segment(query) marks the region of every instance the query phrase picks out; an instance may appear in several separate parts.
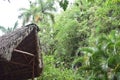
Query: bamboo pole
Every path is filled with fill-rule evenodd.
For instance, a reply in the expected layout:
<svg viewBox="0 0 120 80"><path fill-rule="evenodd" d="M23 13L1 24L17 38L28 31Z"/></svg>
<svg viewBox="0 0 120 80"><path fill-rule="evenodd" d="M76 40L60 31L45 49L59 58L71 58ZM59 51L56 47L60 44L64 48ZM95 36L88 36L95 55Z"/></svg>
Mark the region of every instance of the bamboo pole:
<svg viewBox="0 0 120 80"><path fill-rule="evenodd" d="M19 53L26 54L30 56L34 56L34 54L27 52L15 49L14 50L14 51Z"/></svg>
<svg viewBox="0 0 120 80"><path fill-rule="evenodd" d="M32 76L32 80L34 80L34 70L35 58L33 58L33 67Z"/></svg>

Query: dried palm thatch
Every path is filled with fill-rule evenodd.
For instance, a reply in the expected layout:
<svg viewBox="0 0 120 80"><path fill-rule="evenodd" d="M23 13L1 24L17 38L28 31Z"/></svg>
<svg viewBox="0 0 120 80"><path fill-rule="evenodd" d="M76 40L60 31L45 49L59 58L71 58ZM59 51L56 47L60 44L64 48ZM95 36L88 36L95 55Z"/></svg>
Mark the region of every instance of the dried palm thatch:
<svg viewBox="0 0 120 80"><path fill-rule="evenodd" d="M41 52L39 44L40 44L39 41L37 34L37 33L39 30L39 29L36 24L31 24L26 26L9 33L10 34L6 34L0 37L0 80L21 80L37 77L41 75L43 66L42 61Z"/></svg>

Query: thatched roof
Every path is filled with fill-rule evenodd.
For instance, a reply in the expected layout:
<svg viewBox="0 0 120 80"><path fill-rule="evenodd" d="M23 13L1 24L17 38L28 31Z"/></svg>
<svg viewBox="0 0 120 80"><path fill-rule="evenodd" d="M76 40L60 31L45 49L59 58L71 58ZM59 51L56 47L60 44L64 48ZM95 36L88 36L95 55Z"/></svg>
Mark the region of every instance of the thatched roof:
<svg viewBox="0 0 120 80"><path fill-rule="evenodd" d="M39 46L40 42L39 44L39 39L37 35L37 33L39 30L39 29L36 24L31 24L26 26L9 33L4 35L0 37L0 80L22 80L35 77L39 76L41 74L43 65L42 66L42 62L41 51Z"/></svg>

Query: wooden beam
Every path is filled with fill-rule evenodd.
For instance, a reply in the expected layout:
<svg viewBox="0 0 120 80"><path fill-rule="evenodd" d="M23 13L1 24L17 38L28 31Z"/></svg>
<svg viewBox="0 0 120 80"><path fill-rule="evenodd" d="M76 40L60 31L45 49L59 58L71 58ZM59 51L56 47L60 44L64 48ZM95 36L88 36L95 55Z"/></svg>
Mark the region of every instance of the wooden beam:
<svg viewBox="0 0 120 80"><path fill-rule="evenodd" d="M29 61L26 55L23 55L26 61L29 62Z"/></svg>
<svg viewBox="0 0 120 80"><path fill-rule="evenodd" d="M27 66L31 67L31 65L27 64L20 63L12 61L7 62L10 63L23 66Z"/></svg>
<svg viewBox="0 0 120 80"><path fill-rule="evenodd" d="M0 62L6 63L10 64L8 63L13 64L24 66L32 67L32 65L23 63L12 61L10 61L0 60Z"/></svg>
<svg viewBox="0 0 120 80"><path fill-rule="evenodd" d="M31 53L19 50L15 49L14 50L14 51L19 53L26 54L30 56L33 56L34 58L35 55Z"/></svg>
<svg viewBox="0 0 120 80"><path fill-rule="evenodd" d="M2 76L7 75L11 75L15 76L15 74L18 75L16 74L26 73L30 73L31 71L31 73L30 77L32 74L32 67L27 68L19 69L18 69L14 71L4 73L3 75L2 73ZM31 76L31 78L32 78L32 77Z"/></svg>

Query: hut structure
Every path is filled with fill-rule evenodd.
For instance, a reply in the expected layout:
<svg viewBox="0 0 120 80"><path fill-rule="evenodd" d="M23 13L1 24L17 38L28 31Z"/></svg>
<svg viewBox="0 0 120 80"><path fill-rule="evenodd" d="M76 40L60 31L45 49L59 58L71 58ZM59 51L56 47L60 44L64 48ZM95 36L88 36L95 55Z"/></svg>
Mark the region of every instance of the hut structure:
<svg viewBox="0 0 120 80"><path fill-rule="evenodd" d="M28 25L23 27L15 30L16 31L11 32L0 37L0 80L23 80L30 79L30 78L34 79L34 77L39 77L42 72L43 65L42 60L40 45L38 36L37 34L39 30L38 26L34 24L30 24Z"/></svg>

